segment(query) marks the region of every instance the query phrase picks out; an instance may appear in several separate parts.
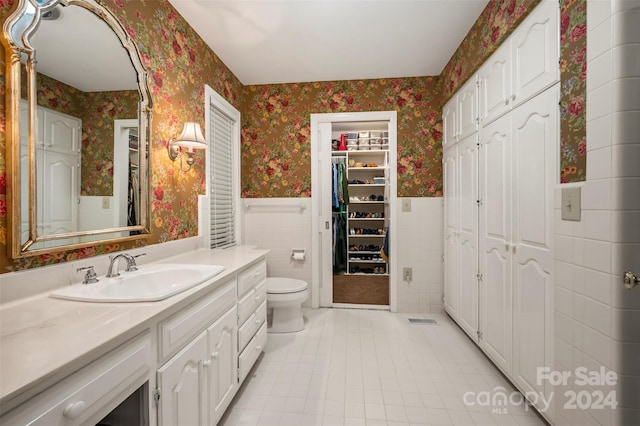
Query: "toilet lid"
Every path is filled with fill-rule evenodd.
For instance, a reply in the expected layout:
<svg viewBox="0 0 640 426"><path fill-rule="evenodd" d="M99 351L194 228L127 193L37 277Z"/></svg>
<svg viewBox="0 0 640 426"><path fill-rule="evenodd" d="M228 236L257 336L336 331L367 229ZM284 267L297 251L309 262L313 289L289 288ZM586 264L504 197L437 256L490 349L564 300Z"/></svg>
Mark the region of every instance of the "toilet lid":
<svg viewBox="0 0 640 426"><path fill-rule="evenodd" d="M284 278L266 278L266 285L267 293L274 293L278 294L287 293L291 293L303 291L307 289L307 282L298 279Z"/></svg>

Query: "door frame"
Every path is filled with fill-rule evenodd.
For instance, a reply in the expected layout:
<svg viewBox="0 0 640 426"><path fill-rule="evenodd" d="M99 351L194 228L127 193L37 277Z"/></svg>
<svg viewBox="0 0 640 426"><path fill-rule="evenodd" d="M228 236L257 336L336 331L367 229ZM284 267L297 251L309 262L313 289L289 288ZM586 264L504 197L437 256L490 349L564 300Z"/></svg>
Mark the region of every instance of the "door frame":
<svg viewBox="0 0 640 426"><path fill-rule="evenodd" d="M331 163L323 164L323 156L330 157L330 144L324 147L321 142L320 127L322 123L389 121L389 195L389 257L391 261L389 267L389 307L392 312L397 312L397 227L396 223L397 201L397 115L396 111L372 111L370 112L335 113L325 113L311 114L311 172L312 194L311 200L312 248L312 283L311 300L312 308L329 307L333 306L333 275L332 271L323 271L322 264L322 240L321 235L324 230L321 224L331 218L330 212L323 212L321 196L321 171Z"/></svg>

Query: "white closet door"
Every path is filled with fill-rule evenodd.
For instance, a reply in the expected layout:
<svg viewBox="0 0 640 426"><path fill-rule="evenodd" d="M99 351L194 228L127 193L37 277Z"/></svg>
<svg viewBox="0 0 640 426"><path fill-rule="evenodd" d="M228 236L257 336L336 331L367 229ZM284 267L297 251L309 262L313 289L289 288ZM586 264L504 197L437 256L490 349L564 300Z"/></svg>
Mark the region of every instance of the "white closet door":
<svg viewBox="0 0 640 426"><path fill-rule="evenodd" d="M445 270L444 303L447 312L454 317L457 317L458 301L458 284L459 280L457 275L458 269L458 199L459 195L458 188L457 145L444 152L443 163L443 181L445 203L444 210L445 229L444 254L445 258L444 266Z"/></svg>
<svg viewBox="0 0 640 426"><path fill-rule="evenodd" d="M320 281L320 294L319 307L331 307L333 303L333 278L332 255L333 251L332 222L332 210L331 206L332 188L331 157L331 145L332 127L331 123L323 122L318 125L320 149L319 151L320 187L320 209L318 219L320 223L319 229L321 250L319 251L321 272Z"/></svg>
<svg viewBox="0 0 640 426"><path fill-rule="evenodd" d="M444 107L443 110L443 149L453 145L457 142L458 131L457 114L457 100L455 94Z"/></svg>
<svg viewBox="0 0 640 426"><path fill-rule="evenodd" d="M553 312L552 277L554 257L552 252L554 199L553 194L557 171L558 111L559 89L558 84L515 110L513 114L513 217L514 221L512 253L514 258L513 282L514 298L514 379L524 391L548 393L548 383L537 384L537 368L547 366L553 369L551 343L553 338L552 321Z"/></svg>
<svg viewBox="0 0 640 426"><path fill-rule="evenodd" d="M459 129L459 141L475 133L478 128L478 116L477 75L475 75L467 81L457 93L457 94Z"/></svg>
<svg viewBox="0 0 640 426"><path fill-rule="evenodd" d="M514 99L516 104L520 104L559 80L559 69L558 65L559 55L558 18L559 8L557 2L550 0L543 0L521 25L515 33L512 41L514 68Z"/></svg>
<svg viewBox="0 0 640 426"><path fill-rule="evenodd" d="M479 80L479 114L483 126L485 126L511 109L512 100L511 75L512 58L511 60L511 41L507 40L484 64L478 72Z"/></svg>
<svg viewBox="0 0 640 426"><path fill-rule="evenodd" d="M42 218L45 234L57 234L78 231L78 205L79 183L79 164L78 155L71 155L48 151L44 151L42 155L43 171L43 180L39 185L43 185L44 193L42 204L37 205L38 211L42 210Z"/></svg>
<svg viewBox="0 0 640 426"><path fill-rule="evenodd" d="M459 191L459 199L458 210L459 214L458 253L458 281L459 285L458 304L458 314L459 324L470 336L473 340L477 340L478 320L478 281L477 277L478 271L478 193L478 152L476 135L472 135L461 141L457 147L457 161L459 181L458 185Z"/></svg>
<svg viewBox="0 0 640 426"><path fill-rule="evenodd" d="M512 356L512 258L510 247L511 237L511 114L495 121L481 131L482 146L480 152L480 198L484 201L479 211L479 269L483 279L480 285L480 302L481 320L480 329L483 335L479 343L485 352L503 372L510 375Z"/></svg>

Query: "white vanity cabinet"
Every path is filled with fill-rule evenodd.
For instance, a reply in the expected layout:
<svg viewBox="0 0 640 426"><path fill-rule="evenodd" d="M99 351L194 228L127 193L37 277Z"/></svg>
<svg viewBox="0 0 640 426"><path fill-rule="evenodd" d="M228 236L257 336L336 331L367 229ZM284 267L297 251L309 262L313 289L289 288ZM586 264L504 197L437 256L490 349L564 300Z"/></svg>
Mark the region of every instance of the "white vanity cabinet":
<svg viewBox="0 0 640 426"><path fill-rule="evenodd" d="M0 309L0 425L57 425L57 426L109 424L164 426L217 424L234 397L242 381L253 366L266 344L266 251L250 246L240 246L223 250L199 249L174 258L178 263L212 264L224 266L224 273L187 291L156 303L93 303L68 301L51 298L46 293ZM32 353L35 346L42 348L43 353Z"/></svg>
<svg viewBox="0 0 640 426"><path fill-rule="evenodd" d="M238 275L238 350L240 354L238 361L238 370L239 382L242 383L265 346L267 338L266 312L266 289L265 285L266 275L266 261L263 260Z"/></svg>
<svg viewBox="0 0 640 426"><path fill-rule="evenodd" d="M157 374L157 384L159 392L158 425L170 426L179 424L192 425L215 424L230 401L237 387L236 370L237 348L235 344L236 326L235 322L236 302L236 279L232 278L213 292L160 323L158 328L159 354L161 361L178 350L178 352L159 368Z"/></svg>
<svg viewBox="0 0 640 426"><path fill-rule="evenodd" d="M154 362L151 339L149 333L144 333L103 356L58 383L0 418L0 424L10 426L40 425L45 426L55 425L64 426L95 424L149 380Z"/></svg>

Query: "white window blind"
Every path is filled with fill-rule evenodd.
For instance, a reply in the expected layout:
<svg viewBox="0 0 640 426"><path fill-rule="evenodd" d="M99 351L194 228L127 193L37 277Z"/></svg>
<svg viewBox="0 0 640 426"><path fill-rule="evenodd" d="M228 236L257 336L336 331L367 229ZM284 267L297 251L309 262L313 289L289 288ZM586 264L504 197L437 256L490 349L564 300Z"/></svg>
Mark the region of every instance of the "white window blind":
<svg viewBox="0 0 640 426"><path fill-rule="evenodd" d="M234 120L214 105L210 103L210 147L211 183L210 203L211 248L222 248L236 245L236 236L233 167L233 151Z"/></svg>

